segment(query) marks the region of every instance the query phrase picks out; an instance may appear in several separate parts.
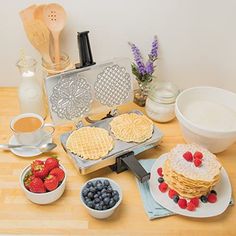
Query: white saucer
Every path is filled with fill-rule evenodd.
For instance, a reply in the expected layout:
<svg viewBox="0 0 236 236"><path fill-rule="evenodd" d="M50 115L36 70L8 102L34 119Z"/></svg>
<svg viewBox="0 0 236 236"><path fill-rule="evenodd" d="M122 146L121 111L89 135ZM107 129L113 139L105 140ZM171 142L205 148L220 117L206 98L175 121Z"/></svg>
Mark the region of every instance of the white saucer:
<svg viewBox="0 0 236 236"><path fill-rule="evenodd" d="M166 193L162 193L157 186L159 185L158 180L157 168L162 167L167 157L167 153L160 156L155 162L152 167L151 172L151 177L149 182L150 190L151 194L155 201L167 209L175 213L186 216L191 217L195 217L199 218L210 217L216 216L224 212L227 208L231 199L232 190L231 185L226 171L222 166L221 173L221 179L219 183L213 188L217 193L217 202L213 204L211 203L203 203L200 201L199 207L194 211L189 211L185 209L181 209L173 200L168 197L168 190Z"/></svg>
<svg viewBox="0 0 236 236"><path fill-rule="evenodd" d="M22 157L32 157L37 156L43 153L38 149L19 148L13 148L9 150L11 151L11 152L16 155ZM48 143L51 143L52 141L52 136L48 136L46 137L45 137L43 141L42 140L41 145ZM9 143L9 144L13 145L17 145L19 144L16 139L14 135L10 138Z"/></svg>

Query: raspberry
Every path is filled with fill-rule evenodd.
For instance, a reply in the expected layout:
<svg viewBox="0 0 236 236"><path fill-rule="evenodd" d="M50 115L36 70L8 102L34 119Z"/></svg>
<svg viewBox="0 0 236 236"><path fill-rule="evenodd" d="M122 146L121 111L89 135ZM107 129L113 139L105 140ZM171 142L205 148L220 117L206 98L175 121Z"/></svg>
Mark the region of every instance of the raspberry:
<svg viewBox="0 0 236 236"><path fill-rule="evenodd" d="M163 177L162 168L161 167L157 169L157 172L159 176Z"/></svg>
<svg viewBox="0 0 236 236"><path fill-rule="evenodd" d="M197 151L196 151L193 156L195 160L196 159L202 159L203 158L203 154L201 152Z"/></svg>
<svg viewBox="0 0 236 236"><path fill-rule="evenodd" d="M202 160L200 159L194 159L194 165L197 167L201 166L202 162Z"/></svg>
<svg viewBox="0 0 236 236"><path fill-rule="evenodd" d="M159 185L159 190L164 193L164 191L165 193L168 187L168 185L164 182Z"/></svg>
<svg viewBox="0 0 236 236"><path fill-rule="evenodd" d="M190 162L192 162L193 158L192 153L188 151L184 153L183 156L185 159L186 160Z"/></svg>
<svg viewBox="0 0 236 236"><path fill-rule="evenodd" d="M217 196L215 194L211 193L209 194L207 200L208 198L208 202L213 203L215 203L217 200Z"/></svg>
<svg viewBox="0 0 236 236"><path fill-rule="evenodd" d="M199 205L199 199L197 198L192 198L190 201L191 203L195 205L195 207L198 207Z"/></svg>
<svg viewBox="0 0 236 236"><path fill-rule="evenodd" d="M196 207L191 201L187 204L187 210L192 211L194 211Z"/></svg>
<svg viewBox="0 0 236 236"><path fill-rule="evenodd" d="M187 203L186 199L179 199L178 204L180 208L185 209L187 207Z"/></svg>
<svg viewBox="0 0 236 236"><path fill-rule="evenodd" d="M170 189L168 193L168 195L172 200L174 196L179 194L175 191L176 190Z"/></svg>

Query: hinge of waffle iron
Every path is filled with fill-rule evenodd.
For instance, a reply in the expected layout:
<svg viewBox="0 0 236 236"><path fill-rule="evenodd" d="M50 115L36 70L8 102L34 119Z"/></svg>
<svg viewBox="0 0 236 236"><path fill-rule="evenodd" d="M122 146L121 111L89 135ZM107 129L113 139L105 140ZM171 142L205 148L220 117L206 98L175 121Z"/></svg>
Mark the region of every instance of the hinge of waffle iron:
<svg viewBox="0 0 236 236"><path fill-rule="evenodd" d="M118 172L116 173L120 173L126 170L130 169L135 175L142 184L150 179L150 173L146 172L146 171L138 161L135 157L134 152L132 151L127 153L126 153L116 158L116 162L114 165L110 166L112 170Z"/></svg>

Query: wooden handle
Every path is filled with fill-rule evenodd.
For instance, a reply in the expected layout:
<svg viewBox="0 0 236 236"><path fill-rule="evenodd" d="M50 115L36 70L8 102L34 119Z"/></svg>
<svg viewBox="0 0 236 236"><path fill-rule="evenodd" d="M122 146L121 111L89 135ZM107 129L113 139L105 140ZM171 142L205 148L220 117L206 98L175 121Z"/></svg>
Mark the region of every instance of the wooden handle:
<svg viewBox="0 0 236 236"><path fill-rule="evenodd" d="M60 70L60 49L59 38L59 34L55 34L53 35L54 41L54 49L55 59L56 69L59 70Z"/></svg>

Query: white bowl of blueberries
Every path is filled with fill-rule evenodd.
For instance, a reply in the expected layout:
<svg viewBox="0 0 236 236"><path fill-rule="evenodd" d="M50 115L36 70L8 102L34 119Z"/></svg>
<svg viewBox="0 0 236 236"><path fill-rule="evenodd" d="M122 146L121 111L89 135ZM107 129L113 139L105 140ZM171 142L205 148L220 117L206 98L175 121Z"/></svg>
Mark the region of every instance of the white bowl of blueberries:
<svg viewBox="0 0 236 236"><path fill-rule="evenodd" d="M107 218L112 215L115 210L120 204L122 200L122 192L120 188L117 183L112 180L108 178L95 178L86 182L81 188L80 194L80 198L82 203L85 207L90 215L94 217L99 219L103 219Z"/></svg>

